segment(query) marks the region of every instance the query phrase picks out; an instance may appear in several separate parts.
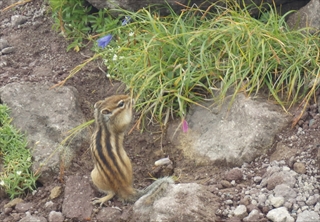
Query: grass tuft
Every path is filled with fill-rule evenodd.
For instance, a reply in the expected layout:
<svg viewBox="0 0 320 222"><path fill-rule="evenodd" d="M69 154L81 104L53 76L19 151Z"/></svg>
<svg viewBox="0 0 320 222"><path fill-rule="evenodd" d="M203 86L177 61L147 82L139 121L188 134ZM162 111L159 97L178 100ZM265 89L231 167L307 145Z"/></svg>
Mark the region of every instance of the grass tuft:
<svg viewBox="0 0 320 222"><path fill-rule="evenodd" d="M201 100L213 99L215 103L221 103L231 90L233 97L239 92L245 92L248 96L254 95L263 89L269 93L269 97L281 105L285 110L302 100L306 105L318 88L320 68L319 61L319 47L320 43L318 35L310 35L307 29L297 30L289 30L285 21L287 15L279 16L272 5L267 12L265 5L261 8L260 19L256 19L250 16L251 7L242 8L237 4L229 1L228 5L216 3L212 5L206 10L201 10L195 7L187 7L178 14L168 6L169 16L162 16L147 9L142 9L137 12L118 10L119 15L112 23L108 23L112 17L99 25L95 25L94 19L90 22L91 26L100 27L93 30L97 36L112 34L114 39L104 48L99 47L96 42L94 49L95 53L94 58L101 57L108 68L107 76L124 82L136 100L136 110L141 114L137 126L146 124L147 116L150 122L157 122L163 127L171 117L180 117L183 122L190 104L199 104ZM70 23L66 14L60 13L60 23L67 27L78 27L87 25L85 18L81 23L73 24L73 13L70 14ZM61 0L50 0L50 2L64 2L57 7L53 8L54 13L69 12L75 9ZM121 18L131 18L130 23L121 26ZM79 64L70 75L74 75L83 64ZM102 10L98 15L108 15L108 11ZM78 2L83 2L78 0L72 0Z"/></svg>
<svg viewBox="0 0 320 222"><path fill-rule="evenodd" d="M141 114L141 118L151 115L151 119L165 125L168 115L184 118L187 108L190 104L195 104L204 99L213 97L216 103L222 102L230 90L234 92L233 97L239 92L244 92L248 95L256 94L262 89L268 88L270 97L277 101L284 108L289 108L303 98L309 100L319 86L312 82L318 78L320 69L319 60L319 37L315 35L309 35L304 30L290 31L285 22L285 16L279 16L272 8L258 20L250 16L249 9L241 9L237 4L226 7L215 5L216 12L212 13L193 8L184 11L180 14L176 14L172 9L169 16L162 17L145 9L140 10L136 13L126 12L134 22L110 31L115 35L117 40L104 49L96 50L103 58L109 69L108 74L112 77L124 82L136 97L136 107Z"/></svg>
<svg viewBox="0 0 320 222"><path fill-rule="evenodd" d="M0 156L3 167L0 173L0 185L9 196L12 199L16 197L24 194L28 191L33 191L36 187L36 181L38 176L34 175L30 169L32 164L30 150L26 148L27 142L25 136L23 135L10 124L11 120L9 116L9 110L7 106L0 104Z"/></svg>

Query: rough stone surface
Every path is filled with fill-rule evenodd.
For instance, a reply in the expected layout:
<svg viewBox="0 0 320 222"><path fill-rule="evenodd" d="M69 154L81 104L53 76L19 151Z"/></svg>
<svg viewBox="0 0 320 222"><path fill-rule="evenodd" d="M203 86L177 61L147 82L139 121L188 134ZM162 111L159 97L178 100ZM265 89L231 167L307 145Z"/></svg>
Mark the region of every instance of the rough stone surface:
<svg viewBox="0 0 320 222"><path fill-rule="evenodd" d="M296 181L295 177L296 173L293 171L292 170L288 171L282 171L280 170L282 169L277 166L273 166L268 168L266 174L262 177L264 177L260 184L262 187L267 186L267 187L269 190L273 190L276 186L282 184L286 184L290 187L292 188L294 185Z"/></svg>
<svg viewBox="0 0 320 222"><path fill-rule="evenodd" d="M307 27L311 27L319 30L320 28L320 16L319 18L320 10L320 1L318 0L311 0L308 4L303 7L293 14L288 17L287 24L292 28L297 29Z"/></svg>
<svg viewBox="0 0 320 222"><path fill-rule="evenodd" d="M305 211L303 212L298 214L296 222L309 222L307 221L313 222L320 221L320 218L319 213L312 211Z"/></svg>
<svg viewBox="0 0 320 222"><path fill-rule="evenodd" d="M9 47L8 41L5 39L0 39L0 51L5 48Z"/></svg>
<svg viewBox="0 0 320 222"><path fill-rule="evenodd" d="M243 174L240 168L234 168L232 169L228 171L227 171L225 176L226 180L230 181L234 180L237 181L241 181L243 178Z"/></svg>
<svg viewBox="0 0 320 222"><path fill-rule="evenodd" d="M251 211L247 217L243 218L243 221L246 222L259 221L260 213L258 210L255 209Z"/></svg>
<svg viewBox="0 0 320 222"><path fill-rule="evenodd" d="M270 157L270 162L274 161L278 161L284 159L288 160L289 159L295 155L297 151L297 149L291 148L287 146L280 142L278 144L277 142L275 153L274 151Z"/></svg>
<svg viewBox="0 0 320 222"><path fill-rule="evenodd" d="M233 166L239 166L245 162L249 162L266 151L272 144L275 135L288 123L285 115L277 107L265 102L259 102L246 97L242 94L238 94L230 107L230 101L226 100L220 109L208 110L198 106L191 108L190 113L187 118L189 125L189 131L185 133L179 131L174 138L176 126L169 130L168 134L174 143L179 147L184 150L185 154L194 158L199 157L197 162L205 162L205 157L215 163L224 163ZM207 104L208 107L212 104Z"/></svg>
<svg viewBox="0 0 320 222"><path fill-rule="evenodd" d="M294 218L290 216L290 215L288 211L285 207L281 207L269 211L267 215L267 218L274 222L294 222Z"/></svg>
<svg viewBox="0 0 320 222"><path fill-rule="evenodd" d="M122 214L121 213L119 209L109 207L105 207L100 210L97 215L97 220L101 222L112 222L118 220L116 219L120 217L118 216Z"/></svg>
<svg viewBox="0 0 320 222"><path fill-rule="evenodd" d="M168 4L176 11L180 11L183 7L181 6L184 5L191 7L199 7L203 9L208 9L209 3L213 3L219 1L217 0L206 1L200 0L194 0L190 1L186 0L177 0L179 1L171 0L164 1L154 0L114 0L110 1L100 0L87 0L97 8L107 8L111 9L118 8L124 8L124 9L136 11L143 8L143 7L147 7L151 5L157 5L161 7ZM273 0L275 1L268 0L264 1L258 0L245 0L244 2L248 5L254 4L260 7L264 3L272 4L272 3L279 7L279 11L283 14L290 10L298 9L307 3L306 1L302 0L291 1L289 0ZM259 15L257 9L251 12L253 16Z"/></svg>
<svg viewBox="0 0 320 222"><path fill-rule="evenodd" d="M289 186L285 184L279 184L281 185L277 185L274 189L274 196L276 197L280 196L284 198L285 200L289 200L291 198L295 198L296 196L296 191Z"/></svg>
<svg viewBox="0 0 320 222"><path fill-rule="evenodd" d="M90 136L85 130L77 134L67 146L59 144L67 137L66 132L76 127L85 122L83 114L79 108L77 102L77 91L72 87L63 87L51 90L49 85L32 83L11 83L1 88L0 91L1 100L11 109L12 122L14 126L26 133L29 147L31 148L34 161L33 166L34 171L41 169L41 176L38 180L43 183L49 183L59 171L59 163L62 159L65 167L68 167L75 154L85 143L89 143Z"/></svg>
<svg viewBox="0 0 320 222"><path fill-rule="evenodd" d="M247 209L245 205L239 205L239 207L238 205L234 211L234 215L239 218L243 219L244 218L248 215L247 213Z"/></svg>
<svg viewBox="0 0 320 222"><path fill-rule="evenodd" d="M27 21L27 17L26 16L18 15L13 15L11 18L12 26L17 26L22 24L26 22Z"/></svg>
<svg viewBox="0 0 320 222"><path fill-rule="evenodd" d="M276 208L280 207L284 204L285 200L284 197L280 196L276 197L271 197L270 199L271 205L275 207Z"/></svg>
<svg viewBox="0 0 320 222"><path fill-rule="evenodd" d="M38 216L34 216L32 215L28 212L27 212L25 217L18 221L21 222L32 222L30 221L35 222L47 222L47 219L41 216L40 217Z"/></svg>
<svg viewBox="0 0 320 222"><path fill-rule="evenodd" d="M222 186L222 187L227 188L233 187L232 186L232 185L229 181L225 180L221 180L220 183Z"/></svg>
<svg viewBox="0 0 320 222"><path fill-rule="evenodd" d="M51 211L49 214L48 218L49 222L62 222L64 221L64 217L62 213L61 212Z"/></svg>
<svg viewBox="0 0 320 222"><path fill-rule="evenodd" d="M217 209L216 197L208 191L201 185L193 183L186 184L170 184L165 195L161 198L155 201L154 201L152 205L147 205L142 197L135 203L133 209L134 213L133 215L134 221L215 221L215 212Z"/></svg>
<svg viewBox="0 0 320 222"><path fill-rule="evenodd" d="M91 200L94 196L93 193L94 191L91 186L89 182L89 178L86 176L70 176L66 182L64 194L64 200L62 206L62 214L69 218L73 218L80 221L90 217L93 207Z"/></svg>
<svg viewBox="0 0 320 222"><path fill-rule="evenodd" d="M25 212L33 208L33 203L29 203L21 202L22 203L18 203L15 207L15 210L18 212Z"/></svg>
<svg viewBox="0 0 320 222"><path fill-rule="evenodd" d="M294 171L300 174L305 174L306 172L306 168L305 164L300 162L295 162L297 163L294 163L293 167Z"/></svg>

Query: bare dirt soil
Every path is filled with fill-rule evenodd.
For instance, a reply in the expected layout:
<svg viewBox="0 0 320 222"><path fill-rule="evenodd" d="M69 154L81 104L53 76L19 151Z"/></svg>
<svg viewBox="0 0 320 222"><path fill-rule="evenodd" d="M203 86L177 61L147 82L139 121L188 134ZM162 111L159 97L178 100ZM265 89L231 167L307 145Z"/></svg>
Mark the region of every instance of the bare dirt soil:
<svg viewBox="0 0 320 222"><path fill-rule="evenodd" d="M12 82L48 82L54 85L65 79L73 68L91 56L90 46L78 52L72 51L66 52L68 43L64 37L52 29L53 22L50 16L48 4L42 0L31 0L31 2L0 12L0 38L7 40L9 45L15 48L12 53L0 55L0 87ZM179 182L194 182L208 186L212 183L212 178L218 181L223 177L226 167L208 165L204 166L198 166L191 160L184 157L181 152L165 139L157 126L151 126L142 133L136 130L126 137L125 146L132 161L134 170L134 187L139 188L146 187L150 182L149 178L155 161L168 155L174 164L174 174L179 178ZM120 93L122 88L120 83L108 79L101 69L105 69L100 61L94 61L88 65L67 82L66 85L74 86L79 91L81 108L88 120L93 119L93 104L97 101L115 93ZM29 194L23 198L26 202L32 202L37 212L37 215L47 217L49 213L44 206L53 187L57 185L63 186L63 183L68 175L89 175L93 167L87 143L81 151L70 169L66 170L63 181L57 176L54 184L44 184L39 187L36 195ZM277 139L296 147L299 153L306 149L310 149L310 145L320 144L318 129L319 123L316 121L311 129L304 136L304 140L293 141L284 139L296 134L296 128L292 129L290 127L282 132ZM25 15L27 18L26 22L18 26L12 26L10 18L14 15ZM21 218L21 214L12 212L9 218L1 217L0 221L17 221ZM57 211L61 211L63 195L54 201ZM299 124L304 128L308 128L308 121L312 117L307 115ZM0 2L0 8L3 9L10 4L5 0ZM10 199L6 198L0 201L0 210ZM131 206L123 206L114 199L112 205L128 208ZM242 186L251 186L247 183Z"/></svg>

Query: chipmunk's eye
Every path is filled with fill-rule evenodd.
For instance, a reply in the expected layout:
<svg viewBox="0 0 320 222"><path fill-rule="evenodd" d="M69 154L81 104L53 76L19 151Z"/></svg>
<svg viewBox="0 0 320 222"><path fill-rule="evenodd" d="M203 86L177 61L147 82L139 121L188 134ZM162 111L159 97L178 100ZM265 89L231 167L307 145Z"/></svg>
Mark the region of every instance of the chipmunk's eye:
<svg viewBox="0 0 320 222"><path fill-rule="evenodd" d="M120 102L119 100L118 106L119 108L123 107L125 103L124 102L122 99Z"/></svg>

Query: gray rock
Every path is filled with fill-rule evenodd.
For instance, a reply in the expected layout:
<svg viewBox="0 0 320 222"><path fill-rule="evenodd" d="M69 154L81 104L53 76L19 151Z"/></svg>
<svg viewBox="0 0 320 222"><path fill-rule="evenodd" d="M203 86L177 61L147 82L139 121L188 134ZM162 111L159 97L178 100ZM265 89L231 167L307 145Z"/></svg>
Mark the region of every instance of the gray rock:
<svg viewBox="0 0 320 222"><path fill-rule="evenodd" d="M75 219L81 221L87 219L85 218L90 218L93 207L91 200L94 196L94 191L91 186L89 182L89 178L86 176L71 176L67 178L65 187L64 196L64 200L62 206L62 212L66 217Z"/></svg>
<svg viewBox="0 0 320 222"><path fill-rule="evenodd" d="M263 178L259 176L255 176L254 178L253 176L253 181L256 183L260 183L262 179Z"/></svg>
<svg viewBox="0 0 320 222"><path fill-rule="evenodd" d="M28 212L26 212L26 216L20 220L18 221L21 222L32 222L30 221L35 222L47 222L46 218L45 218L41 216L33 216Z"/></svg>
<svg viewBox="0 0 320 222"><path fill-rule="evenodd" d="M313 222L320 221L320 217L319 214L313 211L305 211L303 212L298 214L296 222L310 222L308 221Z"/></svg>
<svg viewBox="0 0 320 222"><path fill-rule="evenodd" d="M306 204L309 206L312 206L316 204L319 200L319 198L318 198L314 195L312 196L311 196L306 200Z"/></svg>
<svg viewBox="0 0 320 222"><path fill-rule="evenodd" d="M1 50L1 54L4 54L2 55L13 53L15 51L15 47L7 47Z"/></svg>
<svg viewBox="0 0 320 222"><path fill-rule="evenodd" d="M295 176L298 174L291 170L289 171L281 171L281 168L277 166L273 166L268 168L266 173L263 175L263 179L260 184L262 187L267 186L267 189L272 190L278 185L282 184L286 184L290 187L292 188L296 182Z"/></svg>
<svg viewBox="0 0 320 222"><path fill-rule="evenodd" d="M15 27L24 23L27 21L27 17L20 15L13 15L11 18L11 23L13 27Z"/></svg>
<svg viewBox="0 0 320 222"><path fill-rule="evenodd" d="M308 4L303 7L293 14L289 15L287 22L288 25L293 29L299 29L305 27L312 27L319 30L320 28L320 16L319 18L320 10L320 1L318 0L311 0Z"/></svg>
<svg viewBox="0 0 320 222"><path fill-rule="evenodd" d="M273 209L268 212L267 214L267 218L274 222L294 222L294 218L290 216L290 215L288 211L285 207L281 207L279 208Z"/></svg>
<svg viewBox="0 0 320 222"><path fill-rule="evenodd" d="M300 162L295 162L297 163L294 163L293 167L294 171L298 173L299 174L305 174L306 172L306 167L304 163Z"/></svg>
<svg viewBox="0 0 320 222"><path fill-rule="evenodd" d="M62 213L61 212L51 211L49 214L48 218L49 222L62 222L64 221L64 217Z"/></svg>
<svg viewBox="0 0 320 222"><path fill-rule="evenodd" d="M293 203L291 202L285 202L283 206L287 208L289 210L291 210L293 206Z"/></svg>
<svg viewBox="0 0 320 222"><path fill-rule="evenodd" d="M60 164L62 160L64 167L68 167L76 153L83 145L88 144L89 147L90 136L88 130L84 130L79 133L70 141L66 144L60 145L67 135L66 132L78 126L86 121L77 101L77 92L75 88L71 87L61 87L56 89L50 90L50 85L38 83L12 83L0 88L0 95L1 99L11 110L12 123L15 127L21 130L27 135L28 145L31 149L34 162L32 167L33 171L40 171L41 173L39 180L42 184L50 183L59 172Z"/></svg>
<svg viewBox="0 0 320 222"><path fill-rule="evenodd" d="M267 198L265 194L260 194L259 193L258 198L257 200L259 205L263 206L264 205Z"/></svg>
<svg viewBox="0 0 320 222"><path fill-rule="evenodd" d="M4 49L5 48L9 47L8 41L4 39L0 39L0 51Z"/></svg>
<svg viewBox="0 0 320 222"><path fill-rule="evenodd" d="M33 208L33 203L27 202L20 202L22 203L18 203L15 207L15 210L19 213L23 213Z"/></svg>
<svg viewBox="0 0 320 222"><path fill-rule="evenodd" d="M106 8L112 9L117 8L123 8L127 10L134 11L144 8L148 8L149 5L158 5L160 9L169 4L172 9L179 13L181 10L186 8L181 5L184 5L190 7L198 8L199 7L203 10L208 9L209 5L207 4L217 3L218 0L205 1L201 0L194 0L190 1L186 0L166 0L168 1L160 0L111 0L108 1L104 0L88 0L93 6L99 9ZM281 13L284 14L289 11L298 9L304 5L305 5L304 1L295 1L293 2L289 0L274 0L272 3L273 4L278 7L281 7ZM260 7L266 2L259 0L253 0L255 1L247 0L242 1L247 5L255 4ZM261 10L261 8L257 9L250 10L253 16L257 16ZM267 3L271 3L270 1L267 1Z"/></svg>
<svg viewBox="0 0 320 222"><path fill-rule="evenodd" d="M234 211L234 215L239 218L243 219L244 218L248 215L246 206L244 205L239 205L239 207L238 205Z"/></svg>
<svg viewBox="0 0 320 222"><path fill-rule="evenodd" d="M320 202L319 202L315 205L314 210L314 211L320 213Z"/></svg>
<svg viewBox="0 0 320 222"><path fill-rule="evenodd" d="M276 150L271 154L270 158L270 162L276 161L280 161L284 159L289 159L294 156L297 151L297 149L288 147L288 146L284 144L280 141L281 142L278 142L276 146Z"/></svg>
<svg viewBox="0 0 320 222"><path fill-rule="evenodd" d="M306 197L302 195L300 195L296 197L296 201L299 202L305 202L306 201Z"/></svg>
<svg viewBox="0 0 320 222"><path fill-rule="evenodd" d="M275 207L276 208L280 207L284 204L285 200L284 197L280 196L276 196L278 197L274 197L270 198L270 201L271 205Z"/></svg>
<svg viewBox="0 0 320 222"><path fill-rule="evenodd" d="M275 197L280 196L284 197L284 198L286 201L290 199L291 198L296 198L297 194L295 190L290 187L289 185L285 184L280 184L275 187L273 191L274 191L274 195Z"/></svg>
<svg viewBox="0 0 320 222"><path fill-rule="evenodd" d="M225 180L221 180L220 182L223 188L228 188L232 187L232 185L229 181Z"/></svg>
<svg viewBox="0 0 320 222"><path fill-rule="evenodd" d="M234 168L226 172L225 177L226 180L230 181L234 180L235 181L241 181L243 178L243 173L241 169L239 168Z"/></svg>
<svg viewBox="0 0 320 222"><path fill-rule="evenodd" d="M255 209L251 211L247 217L243 218L243 221L246 222L259 221L260 213L258 210Z"/></svg>
<svg viewBox="0 0 320 222"><path fill-rule="evenodd" d="M228 205L232 205L233 203L234 202L230 199L229 199L225 201L225 204Z"/></svg>
<svg viewBox="0 0 320 222"><path fill-rule="evenodd" d="M215 213L218 208L218 197L209 192L206 188L201 185L193 183L186 184L170 184L164 196L156 200L152 203L148 203L148 202L144 200L144 197L140 198L133 206L133 221L215 221Z"/></svg>
<svg viewBox="0 0 320 222"><path fill-rule="evenodd" d="M119 209L108 207L104 207L97 213L96 217L99 222L110 222L117 221L121 213L119 210Z"/></svg>
<svg viewBox="0 0 320 222"><path fill-rule="evenodd" d="M240 166L245 162L250 162L263 153L271 146L275 135L288 123L288 119L277 107L265 102L257 101L247 98L242 94L238 94L230 107L230 100L226 99L221 108L214 108L210 110L205 109L199 106L195 106L190 109L190 114L186 117L189 124L189 131L186 133L181 132L181 130L176 133L177 126L173 124L169 126L168 131L169 138L175 145L183 150L185 154L196 160L199 164L208 160L220 164L224 163L233 166ZM209 107L210 103L203 105Z"/></svg>

